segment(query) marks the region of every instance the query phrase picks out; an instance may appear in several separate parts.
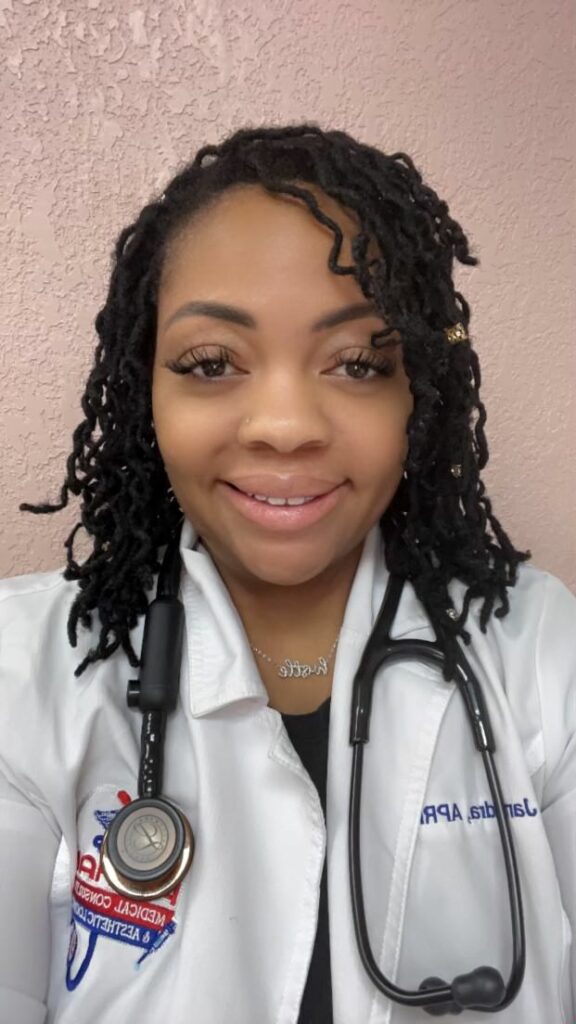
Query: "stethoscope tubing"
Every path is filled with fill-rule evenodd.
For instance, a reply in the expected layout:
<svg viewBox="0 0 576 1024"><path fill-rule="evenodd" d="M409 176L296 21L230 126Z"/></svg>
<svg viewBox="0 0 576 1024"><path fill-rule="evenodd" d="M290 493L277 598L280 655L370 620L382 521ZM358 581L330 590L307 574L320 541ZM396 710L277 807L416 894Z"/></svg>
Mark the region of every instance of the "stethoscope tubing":
<svg viewBox="0 0 576 1024"><path fill-rule="evenodd" d="M359 954L363 965L374 985L389 998L403 1005L429 1008L454 1002L453 988L449 983L417 990L401 989L382 974L373 955L367 929L363 897L360 856L360 817L364 744L368 742L373 687L377 672L387 665L402 660L416 659L441 669L444 663L444 654L438 643L421 640L392 640L388 633L399 600L402 583L391 579L384 599L383 606L364 653L354 682L350 740L353 747L349 807L348 849L352 912ZM512 937L512 966L503 997L495 1007L477 1006L467 1008L491 1012L501 1011L514 1000L522 983L525 967L525 930L518 868L510 826L506 816L503 794L493 756L495 745L488 714L478 681L463 652L459 650L455 682L463 698L475 745L481 754L497 820L508 884Z"/></svg>
<svg viewBox="0 0 576 1024"><path fill-rule="evenodd" d="M352 911L358 949L363 966L376 988L396 1003L421 1007L433 1016L460 1011L464 1008L495 1012L504 1009L515 998L522 983L525 967L525 933L519 875L510 826L506 814L502 791L494 759L495 743L480 684L459 646L455 677L445 685L457 685L463 700L477 750L481 753L498 825L507 877L512 931L512 966L507 986L495 968L483 967L454 979L451 985L434 977L425 980L417 991L398 987L380 972L371 949L365 915L361 873L360 820L364 745L369 741L371 705L376 674L385 666L401 660L417 659L443 672L446 658L438 642L419 640L392 640L390 634L404 582L401 578L390 576L379 614L364 651L353 682L350 741L353 748L349 808L348 848ZM184 610L178 596L181 566L178 533L166 548L158 581L156 600L149 606L144 630L140 679L129 681L127 699L129 705L143 712L138 790L138 800L162 806L173 815L182 813L161 798L163 753L167 716L177 704L184 626ZM194 845L188 822L183 823L191 835L179 869L178 879L189 867ZM161 880L160 893L168 892L171 881ZM147 899L146 892L130 891L133 898Z"/></svg>
<svg viewBox="0 0 576 1024"><path fill-rule="evenodd" d="M490 751L483 751L482 756L494 807L508 883L508 888L512 936L512 964L505 996L497 1009L502 1011L512 1002L518 993L524 977L526 955L525 950L525 927L518 866L511 830L506 813L503 795L493 756Z"/></svg>

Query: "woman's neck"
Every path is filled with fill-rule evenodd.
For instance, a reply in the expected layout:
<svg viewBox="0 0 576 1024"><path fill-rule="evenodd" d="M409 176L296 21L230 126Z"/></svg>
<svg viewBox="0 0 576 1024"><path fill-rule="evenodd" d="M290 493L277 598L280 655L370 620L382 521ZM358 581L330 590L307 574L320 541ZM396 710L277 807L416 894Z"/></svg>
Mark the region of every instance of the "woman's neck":
<svg viewBox="0 0 576 1024"><path fill-rule="evenodd" d="M349 595L362 550L361 546L348 555L336 570L297 586L263 586L259 580L255 586L219 569L243 623L250 646L259 648L267 658L255 652L254 656L270 698L269 705L284 713L298 714L312 711L330 695L334 663L337 649L332 649L341 628ZM326 659L327 673L300 674L297 664L323 668L319 659ZM279 667L287 661L293 663L285 669L289 674L279 674Z"/></svg>
<svg viewBox="0 0 576 1024"><path fill-rule="evenodd" d="M283 714L307 714L313 712L330 697L332 690L334 658L330 664L326 676L313 676L306 678L279 678L276 667L263 663L256 655L260 675L268 694L268 705Z"/></svg>

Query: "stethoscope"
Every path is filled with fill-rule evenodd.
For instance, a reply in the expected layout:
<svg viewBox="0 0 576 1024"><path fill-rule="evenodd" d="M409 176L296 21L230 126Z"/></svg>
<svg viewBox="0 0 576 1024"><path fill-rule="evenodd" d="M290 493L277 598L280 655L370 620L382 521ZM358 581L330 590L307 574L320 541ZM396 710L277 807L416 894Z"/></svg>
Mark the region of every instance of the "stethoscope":
<svg viewBox="0 0 576 1024"><path fill-rule="evenodd" d="M353 681L350 739L353 751L349 814L348 848L352 908L357 944L362 963L375 986L390 1000L404 1005L423 1008L429 1015L459 1014L466 1009L490 1012L501 1011L515 999L523 980L526 955L521 892L513 841L493 754L496 747L478 679L459 648L455 681L463 698L476 748L481 754L497 820L507 878L512 934L512 966L507 984L495 967L481 966L448 982L435 977L425 979L417 991L397 987L380 972L372 952L365 917L360 858L360 819L363 752L368 739L374 678L381 668L399 660L419 660L442 671L445 655L437 642L418 640L391 640L390 633L403 588L403 579L390 575L382 605ZM101 867L112 889L135 900L160 898L175 889L190 869L195 843L189 823L179 808L161 796L163 751L167 716L177 705L184 626L184 609L179 597L181 562L179 536L173 537L166 549L159 575L155 600L149 606L144 625L140 678L128 683L127 705L143 712L138 790L138 798L118 812L104 835L101 847Z"/></svg>

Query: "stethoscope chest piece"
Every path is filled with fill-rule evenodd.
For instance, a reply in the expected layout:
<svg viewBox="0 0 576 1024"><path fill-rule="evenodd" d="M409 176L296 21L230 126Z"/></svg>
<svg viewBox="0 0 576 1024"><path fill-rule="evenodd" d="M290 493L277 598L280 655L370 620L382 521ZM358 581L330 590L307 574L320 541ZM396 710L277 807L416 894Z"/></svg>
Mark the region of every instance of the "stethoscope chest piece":
<svg viewBox="0 0 576 1024"><path fill-rule="evenodd" d="M113 889L123 895L137 899L159 898L173 890L181 881L191 865L194 851L194 840L190 826L186 818L174 805L163 799L144 797L136 800L118 812L105 834L101 848L101 862L103 873Z"/></svg>

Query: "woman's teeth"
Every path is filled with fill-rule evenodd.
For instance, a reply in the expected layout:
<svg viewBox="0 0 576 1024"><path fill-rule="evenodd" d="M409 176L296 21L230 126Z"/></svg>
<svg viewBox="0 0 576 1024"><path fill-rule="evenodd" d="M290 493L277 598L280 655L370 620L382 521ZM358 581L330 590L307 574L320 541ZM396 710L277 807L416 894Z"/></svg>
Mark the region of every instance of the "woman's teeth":
<svg viewBox="0 0 576 1024"><path fill-rule="evenodd" d="M261 502L277 506L283 506L287 505L291 506L302 505L315 499L312 497L298 497L289 499L275 498L268 497L263 495L249 494L250 497Z"/></svg>

